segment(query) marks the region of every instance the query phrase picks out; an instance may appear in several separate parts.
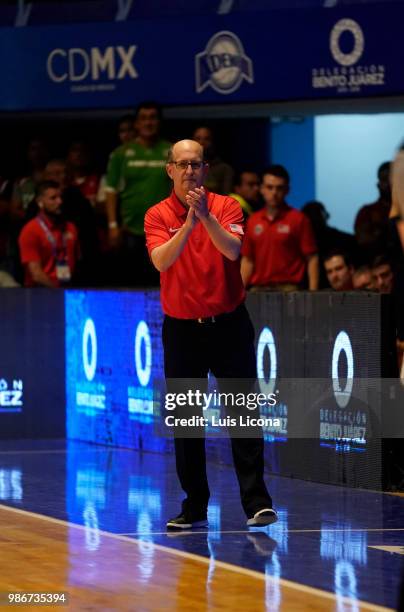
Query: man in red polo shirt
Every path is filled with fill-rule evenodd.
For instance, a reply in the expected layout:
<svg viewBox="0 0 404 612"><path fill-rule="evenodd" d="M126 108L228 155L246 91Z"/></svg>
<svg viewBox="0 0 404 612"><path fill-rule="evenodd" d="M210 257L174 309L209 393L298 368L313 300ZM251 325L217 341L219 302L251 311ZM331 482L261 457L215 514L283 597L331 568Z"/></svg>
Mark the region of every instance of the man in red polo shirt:
<svg viewBox="0 0 404 612"><path fill-rule="evenodd" d="M310 222L304 214L288 205L285 200L289 190L289 174L283 166L273 165L265 171L262 178L261 191L265 204L264 208L251 215L247 222L245 238L243 242L241 272L245 287L272 289L282 291L294 291L302 287L307 271L309 290L317 290L319 282L319 264L316 245Z"/></svg>
<svg viewBox="0 0 404 612"><path fill-rule="evenodd" d="M165 373L168 386L171 379L207 379L209 369L217 379L256 379L256 369L253 327L244 304L245 294L240 274L239 256L243 231L243 215L239 204L231 198L206 191L202 186L209 166L203 161L203 148L195 141L183 139L170 148L166 170L173 183L173 191L169 197L148 210L145 217L145 227L147 246L152 262L161 274L161 300L164 313L163 337ZM205 438L189 438L175 435L175 446L177 471L181 485L186 494L180 514L167 522L167 528L184 529L206 524L209 489L206 473ZM231 438L234 463L240 487L242 505L247 516L247 525L267 525L278 519L264 481L263 440L262 435L254 438Z"/></svg>
<svg viewBox="0 0 404 612"><path fill-rule="evenodd" d="M37 190L37 201L40 211L38 215L25 225L19 237L19 242L21 261L25 268L25 287L61 287L69 284L78 258L78 240L76 227L72 223L64 221L61 211L62 201L61 190L57 182L48 180L40 183Z"/></svg>

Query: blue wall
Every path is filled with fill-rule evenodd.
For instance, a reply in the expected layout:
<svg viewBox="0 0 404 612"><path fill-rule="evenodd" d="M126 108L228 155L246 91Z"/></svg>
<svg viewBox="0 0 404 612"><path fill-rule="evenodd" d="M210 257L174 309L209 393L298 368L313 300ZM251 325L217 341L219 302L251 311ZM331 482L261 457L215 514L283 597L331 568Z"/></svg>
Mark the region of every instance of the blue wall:
<svg viewBox="0 0 404 612"><path fill-rule="evenodd" d="M376 200L378 196L377 184L377 170L380 164L394 158L396 151L404 138L404 113L390 113L388 114L356 115L329 115L315 117L315 156L316 178L316 198L323 202L331 214L330 225L352 233L356 214L362 205Z"/></svg>
<svg viewBox="0 0 404 612"><path fill-rule="evenodd" d="M289 204L300 209L304 203L315 198L315 168L314 145L314 119L309 117L298 122L284 121L277 123L272 122L269 127L271 134L270 156L271 162L284 165L291 175L291 191L288 197Z"/></svg>

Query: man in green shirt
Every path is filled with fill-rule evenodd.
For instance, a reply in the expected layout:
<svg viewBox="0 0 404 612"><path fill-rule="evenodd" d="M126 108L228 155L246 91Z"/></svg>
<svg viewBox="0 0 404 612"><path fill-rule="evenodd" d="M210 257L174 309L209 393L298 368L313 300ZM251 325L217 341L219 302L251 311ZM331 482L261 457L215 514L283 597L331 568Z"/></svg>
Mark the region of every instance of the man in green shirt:
<svg viewBox="0 0 404 612"><path fill-rule="evenodd" d="M145 246L144 229L144 216L149 207L168 196L170 189L170 183L165 170L167 155L170 143L160 138L161 111L158 105L152 102L139 104L135 117L135 128L137 135L135 139L120 146L111 153L107 169L106 186L106 200L109 240L111 247L115 248L119 247L123 256L117 267L115 279L120 284L132 286L149 286L158 283L158 278L148 258ZM118 226L118 200L122 225Z"/></svg>

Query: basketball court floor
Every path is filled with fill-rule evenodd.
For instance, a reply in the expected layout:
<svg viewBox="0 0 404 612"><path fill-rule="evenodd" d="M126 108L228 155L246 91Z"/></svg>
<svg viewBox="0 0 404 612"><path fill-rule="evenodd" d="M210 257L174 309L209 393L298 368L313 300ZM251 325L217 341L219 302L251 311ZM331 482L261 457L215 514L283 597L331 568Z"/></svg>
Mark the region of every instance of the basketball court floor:
<svg viewBox="0 0 404 612"><path fill-rule="evenodd" d="M173 456L94 446L77 442L1 442L0 459L0 604L7 603L7 593L64 593L67 601L55 600L46 609L159 611L220 610L266 611L335 610L339 612L396 609L404 556L404 498L395 495L323 485L280 477L268 477L267 481L279 515L278 523L265 528L247 528L239 500L237 482L232 468L210 464L208 468L212 495L209 512L209 527L193 531L166 533L165 520L179 512L181 492L177 483ZM20 609L35 609L26 602Z"/></svg>

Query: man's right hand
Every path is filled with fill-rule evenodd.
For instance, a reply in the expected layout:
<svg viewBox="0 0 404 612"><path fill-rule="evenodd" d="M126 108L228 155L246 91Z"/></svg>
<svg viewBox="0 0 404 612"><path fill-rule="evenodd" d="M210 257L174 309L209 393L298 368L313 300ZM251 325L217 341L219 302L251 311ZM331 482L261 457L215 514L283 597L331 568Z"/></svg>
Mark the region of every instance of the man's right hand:
<svg viewBox="0 0 404 612"><path fill-rule="evenodd" d="M190 232L191 231L192 231L195 226L198 222L199 221L197 217L196 216L195 211L193 208L189 208L186 220L184 224L184 228Z"/></svg>
<svg viewBox="0 0 404 612"><path fill-rule="evenodd" d="M121 242L121 229L118 227L114 228L109 228L108 233L108 237L109 245L111 249L114 249L119 247Z"/></svg>

